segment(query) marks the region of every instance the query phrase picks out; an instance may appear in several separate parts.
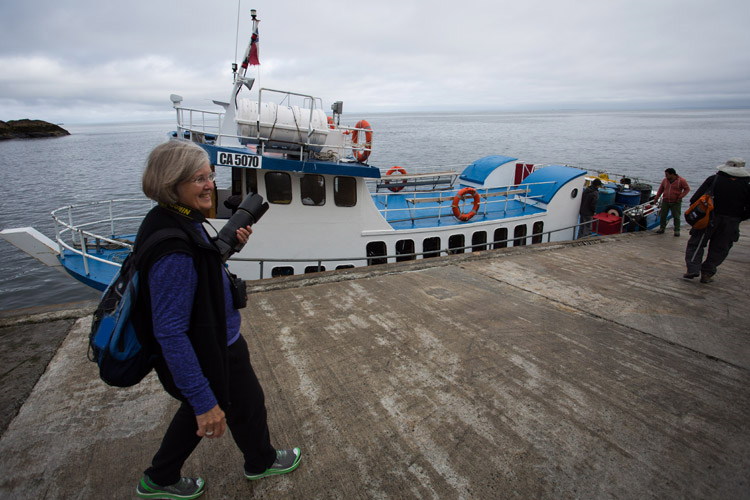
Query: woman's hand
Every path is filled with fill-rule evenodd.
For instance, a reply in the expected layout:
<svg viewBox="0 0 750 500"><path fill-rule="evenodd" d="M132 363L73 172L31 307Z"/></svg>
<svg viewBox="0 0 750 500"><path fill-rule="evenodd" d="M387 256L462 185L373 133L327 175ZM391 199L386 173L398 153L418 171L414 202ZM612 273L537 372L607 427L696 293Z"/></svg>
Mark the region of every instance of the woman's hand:
<svg viewBox="0 0 750 500"><path fill-rule="evenodd" d="M196 416L198 427L197 434L199 437L214 438L218 438L222 437L226 430L226 423L225 414L217 404L212 409L205 413Z"/></svg>
<svg viewBox="0 0 750 500"><path fill-rule="evenodd" d="M234 250L239 251L247 242L249 238L252 233L252 229L249 225L245 227L241 227L236 230L236 234L238 245L235 245Z"/></svg>
<svg viewBox="0 0 750 500"><path fill-rule="evenodd" d="M249 225L245 227L241 227L237 229L236 234L238 241L244 246L247 242L249 238L252 233L252 229Z"/></svg>

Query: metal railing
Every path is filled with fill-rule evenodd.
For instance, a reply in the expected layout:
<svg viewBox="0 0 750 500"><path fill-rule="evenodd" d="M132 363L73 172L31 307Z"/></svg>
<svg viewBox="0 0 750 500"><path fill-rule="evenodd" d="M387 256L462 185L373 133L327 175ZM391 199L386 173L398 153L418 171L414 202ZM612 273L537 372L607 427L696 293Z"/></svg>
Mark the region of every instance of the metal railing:
<svg viewBox="0 0 750 500"><path fill-rule="evenodd" d="M264 272L265 263L281 262L286 263L309 263L320 271L325 263L345 262L350 263L363 263L352 267L365 267L378 264L370 263L374 260L384 260L388 263L409 260L416 260L419 255L424 259L463 253L468 249L472 249L472 252L479 251L497 250L503 248L507 248L510 242L524 241L524 243L512 246L527 246L527 241L531 240L531 245L543 243L546 235L547 243L551 242L552 234L563 231L572 231L575 237L576 228L589 223L581 223L548 231L533 233L529 235L519 236L488 242L472 244L459 247L452 247L427 250L423 252L401 253L386 255L376 255L364 256L360 255L353 257L292 259L288 258L261 258L239 257L233 256L229 262L257 262L259 266L259 279L266 279Z"/></svg>
<svg viewBox="0 0 750 500"><path fill-rule="evenodd" d="M351 157L354 149L372 152L371 147L367 147L365 142L352 143L352 132L357 131L365 137L367 132L373 131L354 127L338 125L334 128L343 132L343 145L311 143L310 138L316 133L328 135L331 131L330 126L326 125L323 129L313 127L313 113L316 108L315 103L322 100L309 95L266 88L260 88L258 103L258 115L255 121L256 132L254 136L231 134L222 131L222 125L227 113L189 108L176 105L177 125L177 136L200 142L221 145L223 138L239 141L241 144L256 143L260 145L259 154L263 153L263 145L270 142L287 144L294 149L298 148L301 155L307 150L314 156L326 160L340 162L346 157ZM261 122L261 107L263 92L279 93L284 95L280 102L288 101L292 96L304 98L306 103L310 103L309 108L303 108L310 113L306 130L298 129L300 140L296 141L286 140L278 138L266 137L261 134L261 127L274 128L276 123ZM330 158L311 151L311 149L322 147L335 150L339 153Z"/></svg>
<svg viewBox="0 0 750 500"><path fill-rule="evenodd" d="M405 197L403 195L430 193L426 191L416 191L387 193L381 192L373 193L373 202L383 207L378 209L389 223L419 220L436 217L439 221L443 215L452 216L452 203L457 194L458 190L452 189L444 191L435 192L436 197L424 199L416 198L406 198L406 207L389 208L389 199L393 196ZM514 185L501 188L475 188L480 199L479 206L477 213L486 216L490 210L495 204L503 206L497 212L507 216L509 202L516 201L521 204L521 213L525 213L528 206L542 198L544 194L530 195L532 186L553 185L556 181L543 181L545 182ZM408 211L409 217L402 219L389 219L387 215L391 213ZM435 207L438 211L436 215L420 216L420 212L434 211ZM433 205L421 207L417 204L428 202L437 203L437 208ZM491 193L500 189L499 193ZM509 194L503 194L502 189L505 193L514 192Z"/></svg>
<svg viewBox="0 0 750 500"><path fill-rule="evenodd" d="M143 214L155 204L152 200L141 198L126 198L66 206L57 209L51 212L55 225L56 241L60 247L62 259L69 257L63 249L82 258L84 271L88 276L90 272L89 261L96 261L119 268L121 264L93 254L91 250L104 244L128 251L132 250L132 244L117 238L125 231L134 235L144 215L131 215L135 213ZM429 257L447 255L481 247L488 248L523 240L538 243L543 242L545 235L549 243L552 233L574 229L580 225L576 225L549 231L483 243L450 248L434 249L417 253L376 256L363 256L327 258L314 257L305 259L273 258L262 257L256 258L233 256L230 262L259 262L259 278L264 279L264 263L282 262L291 263L309 262L322 269L323 263L336 262L346 262L367 265L373 260L387 259L402 260L408 257L416 258L425 255ZM108 215L76 224L75 218L84 216L76 212L84 209L89 210L93 207L104 207ZM141 208L132 208L140 205L146 205Z"/></svg>
<svg viewBox="0 0 750 500"><path fill-rule="evenodd" d="M185 108L180 106L175 108L177 112L177 126L178 134L182 135L186 132L190 132L190 139L200 139L205 140L205 134L215 135L218 139L221 135L221 124L223 121L224 113ZM193 134L202 134L203 138L193 137ZM216 123L214 124L207 124L207 118ZM187 113L187 121L184 117ZM201 140L196 140L196 142L201 142ZM200 124L195 123L200 121Z"/></svg>
<svg viewBox="0 0 750 500"><path fill-rule="evenodd" d="M508 247L508 243L514 242L513 246L525 246L527 241L531 240L531 245L543 243L546 235L546 242L551 243L552 234L564 231L572 231L573 239L560 241L574 241L577 237L580 227L587 225L592 226L598 222L597 219L573 225L523 236L514 237L493 241L462 246L428 250L421 252L380 255L332 258L313 258L301 259L232 257L229 261L248 262L259 262L259 279L265 279L264 274L265 263L281 262L288 263L309 263L315 266L319 271L324 268L323 264L329 262L333 263L338 262L359 263L363 264L353 267L363 267L380 264L371 264L373 260L386 260L384 263L415 260L422 255L422 259L462 253L469 249L480 251L496 250ZM658 206L648 202L624 210L624 215L641 214L645 216L654 213ZM619 233L623 233L626 223L626 216L622 216L620 223ZM598 233L588 234L587 238L594 238L602 236ZM522 244L518 245L514 243L521 240L526 241Z"/></svg>
<svg viewBox="0 0 750 500"><path fill-rule="evenodd" d="M154 206L155 202L142 198L125 198L61 207L51 212L55 228L55 239L60 248L60 255L63 260L68 257L64 250L81 257L86 276L90 274L90 260L114 266L120 267L119 263L92 254L90 250L101 248L102 244L110 245L128 251L132 250L132 244L122 239L118 239L118 235L130 234L134 235L144 215L131 215L133 212L143 214L147 211L140 208L130 209L131 204L142 203L150 208ZM85 216L75 213L79 210L88 209L87 215L91 214L90 207L106 206L108 217L90 220L80 223L74 222L74 216ZM116 205L123 205L128 204L126 213L121 214L115 212Z"/></svg>
<svg viewBox="0 0 750 500"><path fill-rule="evenodd" d="M120 248L128 251L132 249L132 244L117 238L118 235L135 234L144 215L131 215L135 213L144 214L156 203L151 200L143 198L125 198L61 207L51 212L55 225L56 241L60 247L62 259L67 258L62 249L82 257L85 274L89 274L89 259L119 268L119 263L94 255L89 251L104 244ZM552 234L572 230L574 238L577 233L576 229L586 224L596 224L596 220L587 222L523 236L516 236L504 239L462 246L427 250L422 252L379 255L327 258L308 258L300 259L260 257L256 258L233 256L229 261L236 262L259 262L259 279L264 279L264 268L266 263L282 262L287 263L309 263L319 269L324 268L323 264L339 262L358 263L357 267L370 265L373 260L397 261L410 260L462 253L469 249L473 251L503 248L511 242L530 241L534 244L551 241ZM624 231L625 225L639 217L650 215L658 209L658 204L646 203L640 205L626 208L620 222L620 232ZM76 224L73 219L78 216L77 211L101 206L106 207L107 216ZM125 212L118 212L116 208Z"/></svg>

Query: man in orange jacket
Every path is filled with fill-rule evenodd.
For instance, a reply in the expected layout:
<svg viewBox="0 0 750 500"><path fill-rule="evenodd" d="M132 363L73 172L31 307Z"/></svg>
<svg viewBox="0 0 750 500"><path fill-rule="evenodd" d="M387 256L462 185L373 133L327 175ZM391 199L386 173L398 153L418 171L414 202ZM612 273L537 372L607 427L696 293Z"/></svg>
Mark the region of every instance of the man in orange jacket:
<svg viewBox="0 0 750 500"><path fill-rule="evenodd" d="M658 234L664 234L667 224L667 215L671 211L674 227L674 236L680 236L680 224L682 212L682 199L689 193L690 188L686 180L678 175L673 167L665 169L665 177L662 181L653 201L655 202L663 195L660 214L660 228L655 232Z"/></svg>

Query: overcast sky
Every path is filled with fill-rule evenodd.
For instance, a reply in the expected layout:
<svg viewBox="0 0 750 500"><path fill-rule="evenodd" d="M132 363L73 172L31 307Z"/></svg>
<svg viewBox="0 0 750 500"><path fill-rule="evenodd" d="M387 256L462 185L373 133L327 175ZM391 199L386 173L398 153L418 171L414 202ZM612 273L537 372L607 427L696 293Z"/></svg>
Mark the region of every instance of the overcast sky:
<svg viewBox="0 0 750 500"><path fill-rule="evenodd" d="M2 0L0 7L0 120L31 118L70 123L172 118L170 93L184 95L185 103L211 108L211 99L227 100L231 84L231 63L244 52L251 30L249 10L256 7L260 20L260 85L322 97L327 111L334 100L343 100L345 113L360 112L441 110L612 109L694 107L750 107L750 0L731 0L375 0L368 2L345 0L241 0L240 43L236 44L238 0L127 0Z"/></svg>

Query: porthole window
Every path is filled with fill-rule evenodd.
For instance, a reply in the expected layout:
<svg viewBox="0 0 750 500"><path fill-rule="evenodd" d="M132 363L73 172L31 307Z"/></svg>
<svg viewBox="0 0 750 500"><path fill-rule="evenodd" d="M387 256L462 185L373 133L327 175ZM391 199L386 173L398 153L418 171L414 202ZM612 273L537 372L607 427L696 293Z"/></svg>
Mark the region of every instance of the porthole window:
<svg viewBox="0 0 750 500"><path fill-rule="evenodd" d="M396 255L397 253L396 261L398 262L412 260L416 259L416 255L403 255L406 254L415 254L414 240L400 240L396 242Z"/></svg>
<svg viewBox="0 0 750 500"><path fill-rule="evenodd" d="M508 232L507 228L499 228L494 231L493 242L494 240L493 247L494 249L505 248L508 246Z"/></svg>
<svg viewBox="0 0 750 500"><path fill-rule="evenodd" d="M571 192L571 198L574 199L577 197L578 193L578 188L574 188Z"/></svg>
<svg viewBox="0 0 750 500"><path fill-rule="evenodd" d="M336 206L343 207L352 207L356 205L357 201L356 179L353 177L335 176L334 179L334 201Z"/></svg>
<svg viewBox="0 0 750 500"><path fill-rule="evenodd" d="M272 268L272 277L290 276L294 274L294 268L290 266L281 266Z"/></svg>
<svg viewBox="0 0 750 500"><path fill-rule="evenodd" d="M354 265L348 264L343 264L345 265L340 265L336 266L335 270L349 269L354 268Z"/></svg>
<svg viewBox="0 0 750 500"><path fill-rule="evenodd" d="M375 241L367 244L366 249L368 260L368 265L372 265L383 264L387 263L387 259L384 257L387 255L385 242L381 241Z"/></svg>
<svg viewBox="0 0 750 500"><path fill-rule="evenodd" d="M514 235L513 246L522 246L526 245L526 239L527 229L526 225L517 225L514 230Z"/></svg>
<svg viewBox="0 0 750 500"><path fill-rule="evenodd" d="M461 254L465 251L463 247L465 246L465 238L463 234L456 234L458 235L453 235L449 237L448 245L449 249L448 254Z"/></svg>
<svg viewBox="0 0 750 500"><path fill-rule="evenodd" d="M322 175L312 174L304 174L300 179L300 184L301 198L303 205L314 206L321 206L325 205L326 198L325 187L325 179Z"/></svg>
<svg viewBox="0 0 750 500"><path fill-rule="evenodd" d="M265 174L266 192L266 199L269 203L280 204L290 204L292 200L291 177L288 173L282 172L268 172Z"/></svg>
<svg viewBox="0 0 750 500"><path fill-rule="evenodd" d="M472 251L481 251L487 249L487 231L478 231L472 234Z"/></svg>
<svg viewBox="0 0 750 500"><path fill-rule="evenodd" d="M436 257L440 255L440 237L432 237L426 238L423 242L423 251L424 253L423 258Z"/></svg>
<svg viewBox="0 0 750 500"><path fill-rule="evenodd" d="M532 244L542 243L543 239L544 224L543 221L538 221L533 224Z"/></svg>
<svg viewBox="0 0 750 500"><path fill-rule="evenodd" d="M313 266L306 266L304 272L306 274L312 273L321 272L326 270L325 266L319 266L315 265Z"/></svg>

